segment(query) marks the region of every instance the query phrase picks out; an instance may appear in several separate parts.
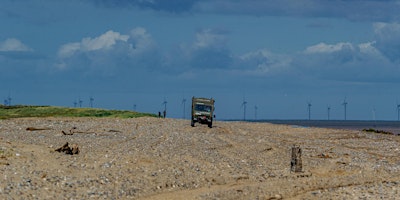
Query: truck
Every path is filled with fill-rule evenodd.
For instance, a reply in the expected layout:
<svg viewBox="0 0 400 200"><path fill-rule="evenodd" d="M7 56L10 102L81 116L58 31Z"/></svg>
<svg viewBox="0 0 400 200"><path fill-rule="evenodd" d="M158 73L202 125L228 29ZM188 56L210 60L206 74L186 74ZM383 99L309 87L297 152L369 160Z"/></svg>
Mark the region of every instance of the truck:
<svg viewBox="0 0 400 200"><path fill-rule="evenodd" d="M214 106L215 100L212 98L200 98L192 97L192 102L191 121L191 126L194 127L196 122L203 124L207 124L209 128L212 128L212 126L214 115Z"/></svg>

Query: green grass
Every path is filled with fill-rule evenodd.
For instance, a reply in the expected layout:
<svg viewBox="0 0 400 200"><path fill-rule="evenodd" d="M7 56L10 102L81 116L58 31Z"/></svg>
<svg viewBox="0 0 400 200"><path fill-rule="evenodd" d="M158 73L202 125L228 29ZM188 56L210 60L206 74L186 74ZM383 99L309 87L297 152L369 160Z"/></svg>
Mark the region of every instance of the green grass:
<svg viewBox="0 0 400 200"><path fill-rule="evenodd" d="M116 110L110 110L91 108L70 108L66 107L44 106L32 106L24 105L6 106L0 105L0 119L18 118L27 117L107 117L130 118L142 117L147 116L156 117L156 114L142 113L130 111Z"/></svg>

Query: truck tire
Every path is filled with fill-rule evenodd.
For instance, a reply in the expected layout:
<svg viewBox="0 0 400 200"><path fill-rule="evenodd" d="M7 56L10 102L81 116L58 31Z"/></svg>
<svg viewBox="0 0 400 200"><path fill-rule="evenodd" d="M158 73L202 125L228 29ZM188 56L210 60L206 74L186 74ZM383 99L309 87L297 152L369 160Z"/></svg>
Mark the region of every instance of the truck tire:
<svg viewBox="0 0 400 200"><path fill-rule="evenodd" d="M208 123L208 127L211 128L212 128L212 121Z"/></svg>
<svg viewBox="0 0 400 200"><path fill-rule="evenodd" d="M195 123L194 120L191 120L191 125L193 128Z"/></svg>

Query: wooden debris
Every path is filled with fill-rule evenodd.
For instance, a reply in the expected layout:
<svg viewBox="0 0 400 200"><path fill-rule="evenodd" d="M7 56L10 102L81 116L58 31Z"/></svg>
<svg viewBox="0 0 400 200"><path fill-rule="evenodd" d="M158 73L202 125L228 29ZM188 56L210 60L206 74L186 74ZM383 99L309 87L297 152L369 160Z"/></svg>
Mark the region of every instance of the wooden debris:
<svg viewBox="0 0 400 200"><path fill-rule="evenodd" d="M39 128L31 127L27 127L26 130L29 131L36 131L47 130L51 130L51 128Z"/></svg>
<svg viewBox="0 0 400 200"><path fill-rule="evenodd" d="M84 131L77 131L77 127L73 127L68 131L70 132L62 131L63 135L73 135L75 133L92 133L94 132Z"/></svg>
<svg viewBox="0 0 400 200"><path fill-rule="evenodd" d="M0 160L0 165L7 165L5 166L11 165L9 163L4 161L5 162L1 161Z"/></svg>
<svg viewBox="0 0 400 200"><path fill-rule="evenodd" d="M300 146L293 145L293 147L291 149L291 156L292 154L291 163L291 171L296 172L302 172L302 162L301 155L302 151L300 147Z"/></svg>
<svg viewBox="0 0 400 200"><path fill-rule="evenodd" d="M60 152L65 152L63 153L71 155L75 154L79 154L80 150L79 152L79 147L76 145L72 145L72 147L69 146L68 142L66 142L63 146L56 149L55 150L55 151Z"/></svg>
<svg viewBox="0 0 400 200"><path fill-rule="evenodd" d="M62 129L62 134L65 135L72 135L76 133L80 133L89 134L96 133L92 131L79 131L78 132L77 127L72 127L72 129L71 129L67 132L68 131L63 131ZM122 133L122 131L113 129L105 130L105 129L103 130L111 133Z"/></svg>
<svg viewBox="0 0 400 200"><path fill-rule="evenodd" d="M121 131L117 130L110 129L109 131L108 129L108 132L121 133Z"/></svg>
<svg viewBox="0 0 400 200"><path fill-rule="evenodd" d="M267 147L269 148L266 148L260 152L265 152L270 151L274 148L271 147Z"/></svg>
<svg viewBox="0 0 400 200"><path fill-rule="evenodd" d="M317 157L322 158L331 158L333 157L327 154L322 153L318 155L317 156Z"/></svg>
<svg viewBox="0 0 400 200"><path fill-rule="evenodd" d="M63 135L72 135L74 134L70 131L69 133L67 133L64 131L62 131Z"/></svg>

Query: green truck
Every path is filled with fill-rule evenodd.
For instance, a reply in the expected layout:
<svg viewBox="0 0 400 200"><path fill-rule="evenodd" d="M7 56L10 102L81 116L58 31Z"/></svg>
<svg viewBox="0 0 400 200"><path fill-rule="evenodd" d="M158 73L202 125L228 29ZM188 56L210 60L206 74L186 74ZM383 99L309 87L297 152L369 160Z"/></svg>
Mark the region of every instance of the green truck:
<svg viewBox="0 0 400 200"><path fill-rule="evenodd" d="M196 122L203 124L207 124L209 128L212 128L212 126L214 115L214 104L215 100L211 98L200 98L192 97L192 110L191 125L193 128Z"/></svg>

